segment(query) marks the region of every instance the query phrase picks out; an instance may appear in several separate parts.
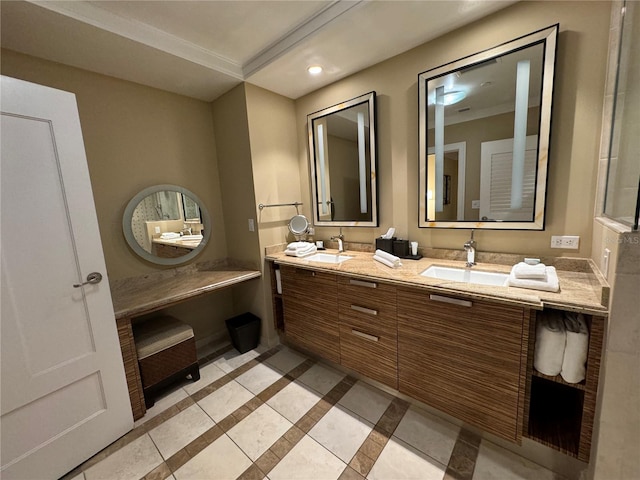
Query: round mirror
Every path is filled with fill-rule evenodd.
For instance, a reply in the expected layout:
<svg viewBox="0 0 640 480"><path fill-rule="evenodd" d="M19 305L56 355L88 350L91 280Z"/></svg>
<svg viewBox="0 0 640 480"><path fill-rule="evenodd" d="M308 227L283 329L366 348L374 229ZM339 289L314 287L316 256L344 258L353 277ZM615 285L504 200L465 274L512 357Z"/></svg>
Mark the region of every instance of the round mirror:
<svg viewBox="0 0 640 480"><path fill-rule="evenodd" d="M126 207L123 217L123 228L125 239L134 252L146 260L160 265L177 265L191 260L203 250L211 236L211 224L209 214L202 201L194 194L185 188L173 185L157 185L145 189L132 198Z"/></svg>
<svg viewBox="0 0 640 480"><path fill-rule="evenodd" d="M288 227L291 233L293 233L297 240L303 235L307 233L309 225L307 218L303 215L299 214L291 218L289 222Z"/></svg>

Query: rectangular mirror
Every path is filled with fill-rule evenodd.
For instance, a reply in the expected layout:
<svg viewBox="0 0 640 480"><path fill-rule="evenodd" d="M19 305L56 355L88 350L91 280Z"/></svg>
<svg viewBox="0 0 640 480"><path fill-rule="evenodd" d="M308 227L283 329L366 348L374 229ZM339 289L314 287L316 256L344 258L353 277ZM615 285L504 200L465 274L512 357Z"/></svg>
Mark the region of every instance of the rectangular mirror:
<svg viewBox="0 0 640 480"><path fill-rule="evenodd" d="M551 112L558 24L493 48L421 73L418 78L419 100L419 227L544 230L544 221Z"/></svg>
<svg viewBox="0 0 640 480"><path fill-rule="evenodd" d="M375 92L371 92L345 102L308 115L308 126L311 180L313 196L314 223L318 226L378 226L377 210L376 158Z"/></svg>

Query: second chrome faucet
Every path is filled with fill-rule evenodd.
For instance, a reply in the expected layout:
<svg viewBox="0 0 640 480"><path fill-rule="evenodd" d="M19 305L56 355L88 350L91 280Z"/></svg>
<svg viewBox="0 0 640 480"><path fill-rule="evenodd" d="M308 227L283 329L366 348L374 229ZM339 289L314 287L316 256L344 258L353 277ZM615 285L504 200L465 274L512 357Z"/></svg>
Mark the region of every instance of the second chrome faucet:
<svg viewBox="0 0 640 480"><path fill-rule="evenodd" d="M475 265L476 242L474 239L474 231L472 228L471 233L471 238L464 244L464 248L467 253L467 259L466 266L471 267Z"/></svg>
<svg viewBox="0 0 640 480"><path fill-rule="evenodd" d="M339 235L335 236L333 236L329 239L333 240L337 240L338 242L338 253L342 253L345 251L344 246L344 236L342 232L342 228L340 228L339 233Z"/></svg>

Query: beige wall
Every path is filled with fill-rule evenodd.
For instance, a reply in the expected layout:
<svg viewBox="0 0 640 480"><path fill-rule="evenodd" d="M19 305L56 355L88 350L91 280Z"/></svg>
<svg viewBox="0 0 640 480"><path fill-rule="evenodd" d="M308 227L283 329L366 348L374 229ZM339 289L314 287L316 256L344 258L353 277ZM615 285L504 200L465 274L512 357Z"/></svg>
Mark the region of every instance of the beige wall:
<svg viewBox="0 0 640 480"><path fill-rule="evenodd" d="M196 261L220 259L228 255L210 103L197 100L9 51L2 49L1 68L3 74L75 93L77 101L106 264L110 280L145 274L164 268L144 261L128 248L122 232L122 216L126 205L137 192L154 184L174 184L188 188L201 199L209 210L212 221L212 238ZM233 305L227 294L218 293L171 308L168 312L191 323L197 340L225 335L224 319L233 314Z"/></svg>
<svg viewBox="0 0 640 480"><path fill-rule="evenodd" d="M270 204L290 203L301 201L295 123L295 106L293 101L274 93L246 83L245 90L255 196L257 203ZM257 209L260 250L261 261L264 267L264 247L294 241L288 229L288 221L297 212L293 206L266 208L261 211ZM261 304L263 323L263 342L271 346L277 342L277 334L273 326L271 287L268 270L265 269L260 296L256 301Z"/></svg>
<svg viewBox="0 0 640 480"><path fill-rule="evenodd" d="M270 278L264 263L264 247L292 240L287 226L289 220L296 212L293 206L258 209L258 203L269 204L289 203L300 201L300 195L294 101L250 84L241 84L213 102L214 127L216 135L225 216L227 223L229 254L231 258L248 261L264 270L263 280L233 288L234 307L237 312L250 311L262 319L262 343L273 346L277 341L277 335L273 326L273 321ZM248 219L255 219L255 232L249 232Z"/></svg>
<svg viewBox="0 0 640 480"><path fill-rule="evenodd" d="M396 226L398 236L417 240L420 244L435 247L461 248L469 234L468 230L418 229L418 194L417 189L418 157L417 116L418 106L417 75L421 72L556 23L560 23L560 30L552 124L546 232L510 231L480 231L475 234L479 250L520 253L580 256L587 257L591 254L591 232L601 113L607 52L609 2L521 2L474 23L296 100L299 158L299 164L304 202L311 201L308 175L305 115L373 90L378 94L379 208L380 228L349 228L345 230L346 240L370 242L390 226ZM550 250L550 236L560 234L581 235L580 251ZM338 228L318 228L317 238L328 238Z"/></svg>
<svg viewBox="0 0 640 480"><path fill-rule="evenodd" d="M201 199L209 210L212 220L212 237L197 261L211 260L226 257L227 253L211 111L208 103L167 92L2 49L1 66L2 74L72 92L76 95L101 236L109 278L113 280L147 273L162 268L142 260L126 244L122 230L122 215L129 200L142 189L157 184L175 184L189 189Z"/></svg>

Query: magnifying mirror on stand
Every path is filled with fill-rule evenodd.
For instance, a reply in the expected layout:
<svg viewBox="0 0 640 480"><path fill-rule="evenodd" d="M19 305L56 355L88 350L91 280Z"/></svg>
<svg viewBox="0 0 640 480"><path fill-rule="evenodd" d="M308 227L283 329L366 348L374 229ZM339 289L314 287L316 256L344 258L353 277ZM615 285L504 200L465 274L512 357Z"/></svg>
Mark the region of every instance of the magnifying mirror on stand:
<svg viewBox="0 0 640 480"><path fill-rule="evenodd" d="M309 228L309 223L307 219L304 215L299 214L292 217L288 223L288 227L290 231L295 237L296 241L300 241L305 238Z"/></svg>

